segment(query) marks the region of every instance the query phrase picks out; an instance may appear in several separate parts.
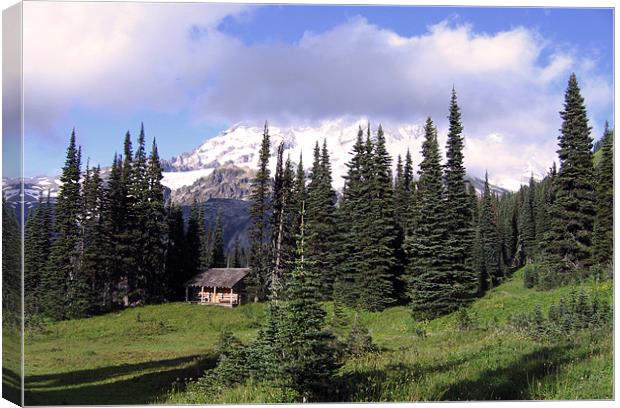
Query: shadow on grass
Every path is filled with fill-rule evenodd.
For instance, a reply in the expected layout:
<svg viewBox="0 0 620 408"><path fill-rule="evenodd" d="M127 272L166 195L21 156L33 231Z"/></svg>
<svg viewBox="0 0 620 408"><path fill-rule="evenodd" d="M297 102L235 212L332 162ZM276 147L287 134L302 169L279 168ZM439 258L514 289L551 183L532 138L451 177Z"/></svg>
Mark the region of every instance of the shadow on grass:
<svg viewBox="0 0 620 408"><path fill-rule="evenodd" d="M172 359L133 364L124 364L94 369L46 375L30 376L26 378L25 404L30 405L101 405L122 404L122 405L151 403L166 393L176 379L193 378L201 376L205 370L214 367L216 362L214 357L189 356ZM110 379L122 376L132 377L110 382ZM147 373L143 371L152 371Z"/></svg>
<svg viewBox="0 0 620 408"><path fill-rule="evenodd" d="M408 364L401 363L393 364L389 364L380 369L346 372L338 379L334 395L334 401L343 402L376 402L392 400L385 397L386 388L398 388L401 384L418 380L426 376L437 372L446 371L465 363L465 360L455 360L434 365Z"/></svg>
<svg viewBox="0 0 620 408"><path fill-rule="evenodd" d="M540 380L545 377L554 374L560 366L571 361L578 361L588 358L588 352L575 353L574 347L570 345L562 346L547 346L527 354L508 366L481 372L478 378L474 380L465 380L452 384L443 394L441 399L449 401L511 400L527 400L532 399L530 384Z"/></svg>
<svg viewBox="0 0 620 408"><path fill-rule="evenodd" d="M2 398L12 402L17 405L21 405L21 380L20 376L13 371L3 366L2 371Z"/></svg>

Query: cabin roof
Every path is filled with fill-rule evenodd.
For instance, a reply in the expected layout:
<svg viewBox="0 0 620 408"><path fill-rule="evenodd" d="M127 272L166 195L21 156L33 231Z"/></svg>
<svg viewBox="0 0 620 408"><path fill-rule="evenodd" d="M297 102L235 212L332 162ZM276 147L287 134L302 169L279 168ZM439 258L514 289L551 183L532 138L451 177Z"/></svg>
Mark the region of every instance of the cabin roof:
<svg viewBox="0 0 620 408"><path fill-rule="evenodd" d="M249 272L250 268L212 268L200 273L185 284L185 286L193 286L218 287L231 288L245 277Z"/></svg>

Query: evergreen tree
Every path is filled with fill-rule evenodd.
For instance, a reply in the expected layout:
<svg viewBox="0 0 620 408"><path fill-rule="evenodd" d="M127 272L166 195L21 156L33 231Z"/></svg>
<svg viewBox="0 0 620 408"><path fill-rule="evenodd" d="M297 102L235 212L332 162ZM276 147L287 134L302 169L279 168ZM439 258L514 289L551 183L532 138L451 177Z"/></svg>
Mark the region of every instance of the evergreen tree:
<svg viewBox="0 0 620 408"><path fill-rule="evenodd" d="M565 281L569 278L568 274L572 271L587 267L591 264L591 256L592 232L595 212L593 180L592 145L584 100L581 94L574 72L570 77L565 95L564 109L560 114L563 120L560 136L558 138L560 167L554 181L554 201L551 211L551 225L546 252L559 261L553 266L559 282Z"/></svg>
<svg viewBox="0 0 620 408"><path fill-rule="evenodd" d="M221 215L218 211L216 218L215 230L213 235L212 260L212 267L217 268L223 268L227 267L226 260L223 233L223 229Z"/></svg>
<svg viewBox="0 0 620 408"><path fill-rule="evenodd" d="M502 273L500 253L500 238L497 230L496 217L496 210L490 190L488 179L488 174L485 173L485 181L484 190L480 212L479 228L481 262L479 272L479 284L480 292L484 293L491 287L500 283L503 277Z"/></svg>
<svg viewBox="0 0 620 408"><path fill-rule="evenodd" d="M7 204L4 195L2 197L2 281L3 285L2 296L2 321L3 325L14 322L20 325L22 311L21 302L21 233L17 218L13 209Z"/></svg>
<svg viewBox="0 0 620 408"><path fill-rule="evenodd" d="M126 251L124 230L126 226L127 213L125 185L123 181L123 163L121 158L115 154L108 180L107 187L104 191L103 218L103 227L106 240L105 246L101 250L104 255L104 266L110 275L104 285L103 294L106 310L110 310L116 304L120 302L121 298L125 295L125 291L121 289L121 282L125 274L124 263Z"/></svg>
<svg viewBox="0 0 620 408"><path fill-rule="evenodd" d="M385 145L385 139L381 125L378 129L376 142L372 154L372 176L369 181L370 196L368 196L370 212L366 214L370 244L365 247L363 252L368 268L362 276L362 295L364 300L363 307L373 311L382 310L395 301L393 287L397 277L396 270L400 265L396 264L395 248L397 244L398 234L394 212L394 193L392 183L391 160Z"/></svg>
<svg viewBox="0 0 620 408"><path fill-rule="evenodd" d="M39 288L46 263L49 258L52 240L52 217L50 199L50 194L48 189L47 199L43 202L43 193L40 194L37 208L29 214L25 227L24 252L24 297L25 315L31 315L40 312L40 304L39 299L41 295Z"/></svg>
<svg viewBox="0 0 620 408"><path fill-rule="evenodd" d="M530 179L529 186L523 194L524 198L521 211L520 212L520 226L521 238L523 242L526 257L528 262L532 262L537 247L536 236L535 213L535 182L532 175Z"/></svg>
<svg viewBox="0 0 620 408"><path fill-rule="evenodd" d="M107 311L109 306L107 285L110 280L110 272L106 260L108 240L105 229L104 218L104 195L103 182L100 176L100 168L96 167L91 171L87 168L83 184L83 199L84 203L82 229L82 264L81 271L85 279L88 289L86 302L91 302L93 311Z"/></svg>
<svg viewBox="0 0 620 408"><path fill-rule="evenodd" d="M203 267L201 261L201 249L203 245L204 235L204 224L202 216L201 204L194 200L190 213L187 225L185 240L185 264L186 276L189 280L200 272Z"/></svg>
<svg viewBox="0 0 620 408"><path fill-rule="evenodd" d="M407 248L410 259L408 267L409 287L409 294L413 312L416 317L430 318L453 311L458 305L453 296L452 278L450 268L450 259L446 249L448 238L447 210L444 195L439 149L437 141L437 132L432 120L428 118L425 125L425 139L422 146L422 153L423 159L420 165L419 176L419 188L416 206L419 214L424 214L417 221L412 236L408 237Z"/></svg>
<svg viewBox="0 0 620 408"><path fill-rule="evenodd" d="M233 255L231 265L234 268L241 268L245 267L240 241L238 235L235 239L234 244Z"/></svg>
<svg viewBox="0 0 620 408"><path fill-rule="evenodd" d="M472 222L471 206L465 180L466 171L464 165L464 140L462 134L463 130L460 109L457 103L456 93L453 87L450 104L449 121L449 127L446 150L447 161L444 168L446 191L445 195L448 220L448 237L447 248L450 261L450 273L453 286L455 301L462 304L468 302L476 295L478 287L477 283L478 279L473 267L472 255L473 251L474 232Z"/></svg>
<svg viewBox="0 0 620 408"><path fill-rule="evenodd" d="M284 305L279 326L280 345L282 353L282 357L279 361L283 371L283 385L296 393L303 402L319 400L325 397L336 369L338 369L336 351L332 346L333 336L324 330L326 313L321 306L321 279L319 271L311 266L305 256L305 243L303 209L302 211L301 227L297 245L297 259L288 284L289 299Z"/></svg>
<svg viewBox="0 0 620 408"><path fill-rule="evenodd" d="M344 185L339 206L336 213L336 236L337 242L335 246L338 251L335 264L338 268L338 274L335 284L335 289L344 302L350 306L357 306L361 298L361 276L367 269L363 253L365 236L364 209L369 204L363 194L362 187L362 167L366 152L366 146L363 139L364 133L360 126L356 142L353 147L351 160L347 164L348 170L344 178Z"/></svg>
<svg viewBox="0 0 620 408"><path fill-rule="evenodd" d="M144 264L145 281L145 300L149 302L160 302L164 300L168 291L168 280L165 275L165 258L166 242L168 235L166 220L166 212L164 200L164 188L161 182L163 177L161 164L155 139L153 139L151 153L147 162L146 174L145 174L147 190L145 194L145 214L143 218L143 229L144 249L142 260Z"/></svg>
<svg viewBox="0 0 620 408"><path fill-rule="evenodd" d="M61 178L62 185L59 191L55 208L54 221L57 235L52 247L49 261L42 279L42 285L47 289L42 293L41 302L45 314L54 319L63 319L69 317L80 317L88 314L88 304L82 303L81 291L85 289L85 281L79 271L79 250L78 245L80 241L79 219L82 206L80 191L80 173L78 152L76 144L75 131L72 131Z"/></svg>
<svg viewBox="0 0 620 408"><path fill-rule="evenodd" d="M269 226L270 215L269 211L270 193L270 172L268 165L270 154L270 143L268 127L266 122L259 154L259 168L252 185L250 216L251 223L249 231L250 245L250 272L246 280L249 297L256 301L266 299L268 292L269 275L271 271L270 237L271 233Z"/></svg>
<svg viewBox="0 0 620 408"><path fill-rule="evenodd" d="M168 290L168 298L171 300L180 300L184 299L184 284L191 279L186 270L185 259L186 252L185 229L182 210L179 206L170 204L167 209L167 227L168 235L166 251L165 274L167 282L166 287Z"/></svg>
<svg viewBox="0 0 620 408"><path fill-rule="evenodd" d="M308 247L307 256L316 272L321 274L322 293L325 298L331 298L335 276L335 268L333 264L332 252L335 230L335 206L335 193L332 188L331 167L327 150L326 140L321 150L317 141L314 151L314 160L308 187L308 198L306 204L306 224L308 240Z"/></svg>
<svg viewBox="0 0 620 408"><path fill-rule="evenodd" d="M596 217L594 223L593 238L593 242L595 261L601 264L607 264L612 262L613 258L613 206L614 202L613 175L613 131L609 130L607 122L601 148L601 159L596 168Z"/></svg>
<svg viewBox="0 0 620 408"><path fill-rule="evenodd" d="M293 197L293 204L296 209L295 214L295 221L294 225L293 236L297 236L299 234L300 218L301 204L307 199L306 182L306 178L305 171L303 165L303 158L300 152L299 162L296 171L294 180Z"/></svg>

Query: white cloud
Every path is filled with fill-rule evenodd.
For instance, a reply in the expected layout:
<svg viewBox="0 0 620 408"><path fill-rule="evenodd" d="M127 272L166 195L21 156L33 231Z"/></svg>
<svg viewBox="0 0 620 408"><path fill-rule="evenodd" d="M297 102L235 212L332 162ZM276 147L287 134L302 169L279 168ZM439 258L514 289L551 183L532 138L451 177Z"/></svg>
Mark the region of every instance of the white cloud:
<svg viewBox="0 0 620 408"><path fill-rule="evenodd" d="M597 65L590 59L578 59L574 51L557 50L534 30L518 27L491 35L476 32L474 27L444 22L429 27L423 35L407 37L369 23L359 16L322 33L306 32L295 45L273 42L248 46L216 29L224 16L243 14L247 9L235 6L140 3L66 3L30 2L25 4L25 47L26 109L33 122L43 126L76 105L121 112L145 109L172 112L189 109L197 119L229 122L266 120L279 124L310 122L341 116L364 117L396 124L421 121L430 114L444 131L451 86L456 86L463 115L467 145L467 166L478 176L488 169L491 179L507 186L532 169L544 174L554 158L565 84L570 70L576 70L589 108L607 109L613 101L612 84L594 71Z"/></svg>

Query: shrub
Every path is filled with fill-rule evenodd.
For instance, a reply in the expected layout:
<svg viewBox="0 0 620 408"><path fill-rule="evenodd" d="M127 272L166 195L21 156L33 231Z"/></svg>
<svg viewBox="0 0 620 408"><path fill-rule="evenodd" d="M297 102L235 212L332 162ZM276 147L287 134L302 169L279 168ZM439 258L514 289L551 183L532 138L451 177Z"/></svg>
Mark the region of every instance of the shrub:
<svg viewBox="0 0 620 408"><path fill-rule="evenodd" d="M538 270L538 265L534 264L529 264L525 266L524 271L523 279L524 283L524 287L528 288L532 288L538 285L539 281Z"/></svg>
<svg viewBox="0 0 620 408"><path fill-rule="evenodd" d="M372 342L372 338L367 327L362 324L357 314L356 313L351 330L346 340L345 351L347 355L357 356L376 351L376 348Z"/></svg>
<svg viewBox="0 0 620 408"><path fill-rule="evenodd" d="M457 313L457 327L460 331L464 331L471 330L478 327L477 320L476 316L469 313L467 308L463 308L459 309Z"/></svg>

